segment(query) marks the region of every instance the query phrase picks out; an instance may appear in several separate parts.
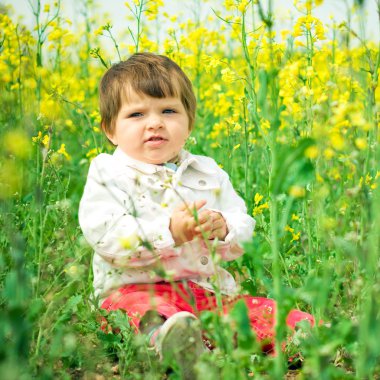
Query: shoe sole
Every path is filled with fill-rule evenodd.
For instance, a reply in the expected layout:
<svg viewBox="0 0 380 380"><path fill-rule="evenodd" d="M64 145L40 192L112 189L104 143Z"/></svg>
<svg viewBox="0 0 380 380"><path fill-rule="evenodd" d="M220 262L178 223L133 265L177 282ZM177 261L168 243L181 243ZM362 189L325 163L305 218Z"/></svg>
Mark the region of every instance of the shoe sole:
<svg viewBox="0 0 380 380"><path fill-rule="evenodd" d="M194 366L200 355L206 350L203 344L199 321L193 314L186 312L181 312L176 314L176 318L172 318L164 324L159 334L163 336L162 340L158 339L158 349L164 361L175 360L181 370L182 378L188 380L197 378L196 377Z"/></svg>

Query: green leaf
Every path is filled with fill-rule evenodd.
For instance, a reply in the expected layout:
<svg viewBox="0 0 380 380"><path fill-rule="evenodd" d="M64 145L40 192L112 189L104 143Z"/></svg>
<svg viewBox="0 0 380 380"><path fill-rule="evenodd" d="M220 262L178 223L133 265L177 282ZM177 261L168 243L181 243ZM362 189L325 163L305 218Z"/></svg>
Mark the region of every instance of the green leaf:
<svg viewBox="0 0 380 380"><path fill-rule="evenodd" d="M248 316L248 309L244 300L239 300L234 306L230 314L236 325L238 346L243 349L248 350L252 349L255 343L255 338L251 327L250 320Z"/></svg>
<svg viewBox="0 0 380 380"><path fill-rule="evenodd" d="M313 139L309 138L304 138L295 146L281 146L278 151L277 160L276 158L277 166L272 176L273 180L272 179L271 192L274 194L280 194L285 192L293 185L305 185L313 179L314 173L314 167L310 160L305 155L306 149L314 145L315 143Z"/></svg>

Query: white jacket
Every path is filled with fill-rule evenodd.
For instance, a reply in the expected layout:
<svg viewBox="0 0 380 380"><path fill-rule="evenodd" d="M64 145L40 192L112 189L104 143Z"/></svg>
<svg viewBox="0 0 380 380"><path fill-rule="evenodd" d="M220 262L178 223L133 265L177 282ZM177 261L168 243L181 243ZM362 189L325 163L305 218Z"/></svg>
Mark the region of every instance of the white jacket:
<svg viewBox="0 0 380 380"><path fill-rule="evenodd" d="M86 184L79 208L79 222L85 237L94 250L93 266L95 295L103 299L122 285L136 283L148 283L174 280L191 279L210 291L217 285L224 294L233 294L237 289L234 279L227 271L217 266L219 260L233 260L243 254L241 243L251 239L255 222L247 213L243 200L236 194L226 173L209 157L193 155L186 151L180 152L181 162L176 171L161 165L148 164L132 159L117 147L113 155L99 154L91 163ZM190 203L202 199L207 200L206 208L221 212L226 221L229 232L224 241L205 242L197 238L176 248L169 228L170 218L174 208L185 201Z"/></svg>

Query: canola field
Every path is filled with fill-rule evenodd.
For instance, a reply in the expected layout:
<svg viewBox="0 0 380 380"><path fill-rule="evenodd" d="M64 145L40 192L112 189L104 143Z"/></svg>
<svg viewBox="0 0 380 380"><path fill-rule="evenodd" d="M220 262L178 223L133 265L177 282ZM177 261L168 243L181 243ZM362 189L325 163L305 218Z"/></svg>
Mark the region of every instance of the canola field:
<svg viewBox="0 0 380 380"><path fill-rule="evenodd" d="M196 125L187 146L192 153L211 155L227 172L258 224L242 258L224 265L240 282L244 292L278 300L277 348L287 336L284 317L289 309L298 308L312 313L321 323L317 329L300 328L290 339L286 350L273 356L263 354L248 329L246 310L238 305L228 318L205 312L201 321L216 343L216 350L200 358L196 366L200 379L380 379L380 195L379 176L380 73L379 34L367 39L351 23L351 17L365 18L361 12L362 1L347 2L347 21L323 23L314 12L325 3L321 0L295 0L292 19L285 23L276 17L272 0L183 1L183 12L171 13L162 0L128 0L121 8L125 22L124 30L116 32L112 20L102 13L94 0L78 0L79 13L75 22L62 15L65 1L27 1L34 25L26 25L16 15L10 1L0 5L0 253L0 377L4 379L179 379L175 363L170 371L158 360L142 338L134 335L121 311L107 316L120 329L110 333L99 328L103 316L92 297L91 251L78 227L77 212L90 160L101 152L112 152L112 147L101 133L97 85L106 68L139 50L165 54L177 62L192 80L198 103ZM380 13L380 0L373 0Z"/></svg>

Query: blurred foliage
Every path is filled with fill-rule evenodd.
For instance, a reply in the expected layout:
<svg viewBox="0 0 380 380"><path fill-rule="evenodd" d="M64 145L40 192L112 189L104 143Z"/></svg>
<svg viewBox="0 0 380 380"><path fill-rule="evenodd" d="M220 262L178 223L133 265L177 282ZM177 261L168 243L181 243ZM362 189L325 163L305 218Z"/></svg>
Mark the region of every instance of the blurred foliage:
<svg viewBox="0 0 380 380"><path fill-rule="evenodd" d="M30 3L35 22L30 30L17 19L8 4L0 7L0 125L1 131L0 158L0 372L3 379L131 378L136 379L179 378L176 369L165 368L147 348L143 338L132 333L125 315L120 311L107 316L111 331L99 329L104 316L92 294L91 250L82 237L77 220L77 211L89 163L98 153L112 150L100 130L96 88L106 65L127 57L136 50L164 53L180 64L193 81L198 103L196 127L186 146L194 153L211 155L228 172L236 189L243 197L257 224L253 239L245 245L246 254L234 262L222 264L241 281L243 291L248 294L278 298L282 311L297 307L313 313L324 324L309 331L304 325L293 335L282 360L291 359L304 365L296 371L300 379L375 379L379 372L379 231L380 200L379 187L379 42L366 40L348 23L324 25L313 13L324 2L307 0L295 2L296 19L288 20L292 27L276 33L273 26L280 23L264 1L232 0L204 3L194 0L192 7L177 15L165 10L161 1L128 1L124 9L127 18L125 30L118 36L92 0L80 0L77 21L67 20L61 12L64 2L42 2L38 0ZM248 328L246 305L238 303L228 319L213 313L204 313L200 319L217 347L212 354L203 356L196 366L201 378L217 379L278 378L280 360L262 353Z"/></svg>

